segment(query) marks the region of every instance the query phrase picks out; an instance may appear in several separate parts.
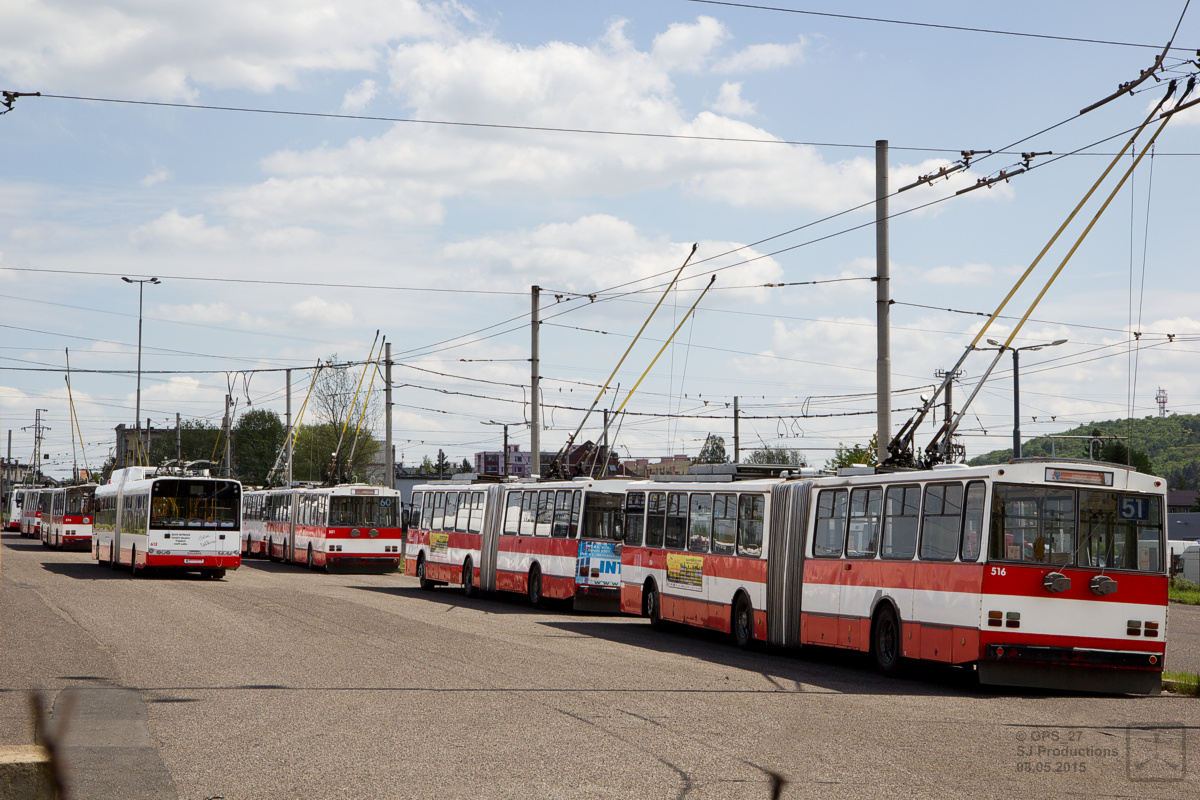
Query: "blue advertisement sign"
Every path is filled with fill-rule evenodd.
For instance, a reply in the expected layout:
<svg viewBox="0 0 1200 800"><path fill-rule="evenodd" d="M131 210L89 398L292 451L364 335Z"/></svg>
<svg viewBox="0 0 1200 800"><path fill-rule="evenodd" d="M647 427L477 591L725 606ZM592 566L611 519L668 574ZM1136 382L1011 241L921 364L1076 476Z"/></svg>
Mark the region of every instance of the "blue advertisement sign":
<svg viewBox="0 0 1200 800"><path fill-rule="evenodd" d="M578 552L578 568L575 582L580 585L620 587L620 559L615 550L616 543L609 541L580 541Z"/></svg>

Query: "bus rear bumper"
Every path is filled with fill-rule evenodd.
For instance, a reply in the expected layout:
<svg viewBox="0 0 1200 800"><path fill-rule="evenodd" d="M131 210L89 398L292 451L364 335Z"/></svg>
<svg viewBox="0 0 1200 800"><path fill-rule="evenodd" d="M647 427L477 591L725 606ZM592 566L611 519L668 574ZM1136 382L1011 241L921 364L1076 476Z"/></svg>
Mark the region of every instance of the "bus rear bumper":
<svg viewBox="0 0 1200 800"><path fill-rule="evenodd" d="M169 555L149 554L146 558L145 566L153 568L172 568L186 570L236 569L241 565L241 555Z"/></svg>
<svg viewBox="0 0 1200 800"><path fill-rule="evenodd" d="M1019 686L1090 692L1155 695L1161 692L1162 654L1156 653L1019 645L989 644L978 664L979 681L984 684Z"/></svg>

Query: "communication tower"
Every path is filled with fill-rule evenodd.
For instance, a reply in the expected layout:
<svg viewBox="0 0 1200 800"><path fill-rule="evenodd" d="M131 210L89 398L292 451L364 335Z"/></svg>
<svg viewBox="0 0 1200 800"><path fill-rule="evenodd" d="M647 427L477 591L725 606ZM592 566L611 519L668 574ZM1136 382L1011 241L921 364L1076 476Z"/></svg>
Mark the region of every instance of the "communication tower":
<svg viewBox="0 0 1200 800"><path fill-rule="evenodd" d="M1165 417L1168 412L1167 408L1168 396L1167 391L1161 387L1157 389L1156 399L1159 409L1159 417Z"/></svg>

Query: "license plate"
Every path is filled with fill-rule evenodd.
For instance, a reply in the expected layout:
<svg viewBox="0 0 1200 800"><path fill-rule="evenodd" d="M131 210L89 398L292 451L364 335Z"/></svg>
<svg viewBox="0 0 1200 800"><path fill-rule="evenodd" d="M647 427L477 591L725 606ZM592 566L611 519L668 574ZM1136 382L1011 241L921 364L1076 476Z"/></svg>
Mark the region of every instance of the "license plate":
<svg viewBox="0 0 1200 800"><path fill-rule="evenodd" d="M185 558L184 561L185 564L204 564L204 558Z"/></svg>

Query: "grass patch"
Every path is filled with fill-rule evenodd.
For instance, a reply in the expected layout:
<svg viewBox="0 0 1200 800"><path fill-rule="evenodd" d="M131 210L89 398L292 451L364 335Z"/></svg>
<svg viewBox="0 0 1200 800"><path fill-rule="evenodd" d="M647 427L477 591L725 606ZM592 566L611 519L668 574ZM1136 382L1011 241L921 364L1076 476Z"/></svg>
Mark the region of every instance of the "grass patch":
<svg viewBox="0 0 1200 800"><path fill-rule="evenodd" d="M1200 696L1200 675L1184 672L1164 672L1163 676L1164 684L1169 681L1174 684L1174 692L1181 695Z"/></svg>
<svg viewBox="0 0 1200 800"><path fill-rule="evenodd" d="M1169 588L1169 599L1174 602L1193 605L1200 605L1200 585L1181 579L1172 579Z"/></svg>

